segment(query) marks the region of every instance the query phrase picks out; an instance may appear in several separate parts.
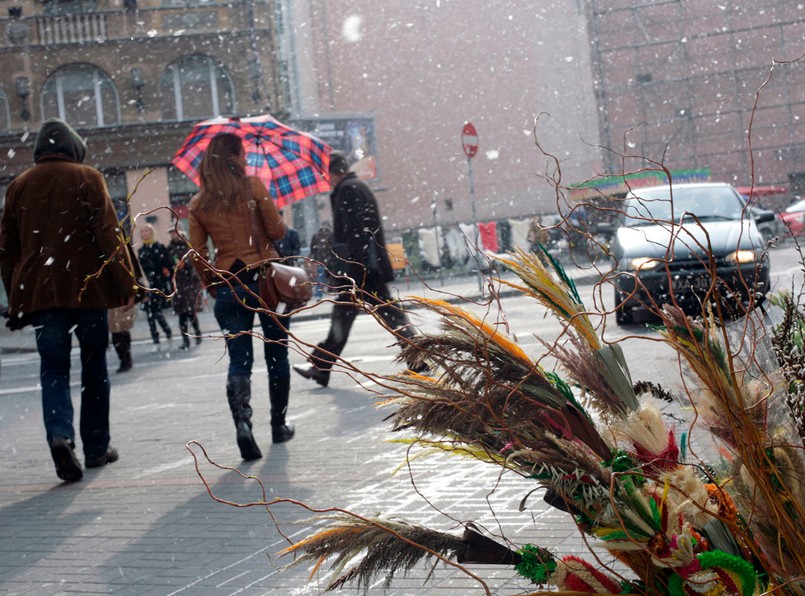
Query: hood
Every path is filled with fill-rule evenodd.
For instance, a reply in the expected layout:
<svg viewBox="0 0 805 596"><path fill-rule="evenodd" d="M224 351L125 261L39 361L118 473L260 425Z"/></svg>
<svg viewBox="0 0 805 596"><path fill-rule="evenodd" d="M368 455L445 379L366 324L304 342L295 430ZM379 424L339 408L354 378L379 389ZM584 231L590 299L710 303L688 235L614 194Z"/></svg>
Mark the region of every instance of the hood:
<svg viewBox="0 0 805 596"><path fill-rule="evenodd" d="M37 136L34 148L34 162L38 163L43 157L54 155L64 157L77 163L83 163L86 153L86 145L82 138L65 122L57 118L50 118L43 123Z"/></svg>
<svg viewBox="0 0 805 596"><path fill-rule="evenodd" d="M760 249L765 245L754 221L745 219L725 221L703 221L700 225L695 222L686 222L684 226L651 225L630 227L622 226L617 231L617 243L620 255L627 258L648 257L663 257L674 233L676 236L674 250L675 258L684 259L697 252L702 257L709 243L712 254L717 257L725 256L738 249Z"/></svg>

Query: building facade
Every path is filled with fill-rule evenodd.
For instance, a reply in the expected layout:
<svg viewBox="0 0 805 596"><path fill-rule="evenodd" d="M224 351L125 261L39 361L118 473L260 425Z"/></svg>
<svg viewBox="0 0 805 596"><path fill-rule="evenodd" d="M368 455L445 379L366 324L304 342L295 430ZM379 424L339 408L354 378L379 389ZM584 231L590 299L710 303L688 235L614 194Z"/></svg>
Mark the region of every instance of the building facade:
<svg viewBox="0 0 805 596"><path fill-rule="evenodd" d="M587 0L591 54L602 144L611 150L604 154L607 174L623 173L622 155L636 156L625 160L626 171L661 163L671 169L710 167L711 179L739 185L787 185L792 194L805 194L805 60L797 60L805 54L805 6L799 0L768 0L720 2L705 0L668 0L644 2L629 0Z"/></svg>
<svg viewBox="0 0 805 596"><path fill-rule="evenodd" d="M170 165L170 160L195 122L217 115L283 114L286 92L281 90L276 56L275 3L261 0L231 0L224 2L193 0L0 0L0 147L0 195L11 179L32 164L33 139L43 119L59 116L70 124L88 141L87 163L103 171L119 212L125 213L126 199L130 196L132 212L155 224L163 240L176 214L181 218L196 186Z"/></svg>
<svg viewBox="0 0 805 596"><path fill-rule="evenodd" d="M331 139L349 138L361 156L371 155L365 172L380 201L387 227L393 236L422 227L555 214L558 209L556 186L569 187L601 174L621 174L659 162L674 170L710 168L711 178L738 184L786 184L801 194L805 188L805 63L793 61L805 52L805 10L797 0L765 0L714 4L705 0L579 0L538 4L507 0L120 0L0 0L0 188L30 164L34 135L44 117L62 116L89 140L88 162L103 170L118 203L135 190L132 211L156 222L163 235L173 216L163 208L171 204L179 215L195 187L168 162L195 121L219 114L247 115L267 112ZM307 239L328 215L326 195L297 204L287 218ZM479 152L470 163L461 148L461 129L468 120L479 130Z"/></svg>
<svg viewBox="0 0 805 596"><path fill-rule="evenodd" d="M557 193L547 177L565 184L583 180L601 170L599 132L583 1L532 3L513 0L295 0L284 3L289 24L284 42L290 57L287 70L293 74L289 98L292 113L299 118L358 115L371 117L374 131L375 175L369 181L380 202L387 230L392 236L434 224L449 226L472 221L486 222L557 212ZM479 150L472 162L473 189L471 194L468 161L462 149L461 132L467 120L478 130Z"/></svg>

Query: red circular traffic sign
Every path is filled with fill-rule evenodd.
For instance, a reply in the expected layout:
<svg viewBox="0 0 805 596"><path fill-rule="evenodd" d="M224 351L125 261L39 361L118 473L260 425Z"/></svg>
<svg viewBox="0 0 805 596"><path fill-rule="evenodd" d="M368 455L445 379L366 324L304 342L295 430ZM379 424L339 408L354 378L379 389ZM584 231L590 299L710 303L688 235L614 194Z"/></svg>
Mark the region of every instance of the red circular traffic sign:
<svg viewBox="0 0 805 596"><path fill-rule="evenodd" d="M466 122L462 130L461 139L463 151L468 158L472 158L477 154L478 148L478 137L476 129L472 123Z"/></svg>

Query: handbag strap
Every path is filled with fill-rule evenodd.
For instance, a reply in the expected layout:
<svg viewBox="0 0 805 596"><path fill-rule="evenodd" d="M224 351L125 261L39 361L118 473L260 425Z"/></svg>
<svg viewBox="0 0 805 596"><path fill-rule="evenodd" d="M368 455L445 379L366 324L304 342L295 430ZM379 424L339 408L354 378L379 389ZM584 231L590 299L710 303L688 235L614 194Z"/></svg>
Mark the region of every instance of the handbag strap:
<svg viewBox="0 0 805 596"><path fill-rule="evenodd" d="M252 240L255 244L261 261L267 260L269 257L264 256L264 247L271 243L276 252L276 247L273 240L265 234L265 229L260 218L258 216L257 202L253 195L253 191L251 185L248 181L247 193L248 199L247 204L250 210L251 218Z"/></svg>

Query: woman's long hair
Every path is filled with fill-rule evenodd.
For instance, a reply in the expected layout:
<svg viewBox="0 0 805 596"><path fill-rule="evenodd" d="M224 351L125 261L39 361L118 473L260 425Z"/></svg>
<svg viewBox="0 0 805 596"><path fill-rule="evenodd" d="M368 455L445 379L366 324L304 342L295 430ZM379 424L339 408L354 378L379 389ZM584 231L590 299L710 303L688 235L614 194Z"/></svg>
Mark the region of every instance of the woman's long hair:
<svg viewBox="0 0 805 596"><path fill-rule="evenodd" d="M216 136L212 139L203 157L200 167L201 188L198 205L199 210L206 211L216 209L226 212L233 210L245 189L246 181L246 173L244 168L237 159L242 155L244 151L241 139L236 135L229 133L224 133Z"/></svg>

